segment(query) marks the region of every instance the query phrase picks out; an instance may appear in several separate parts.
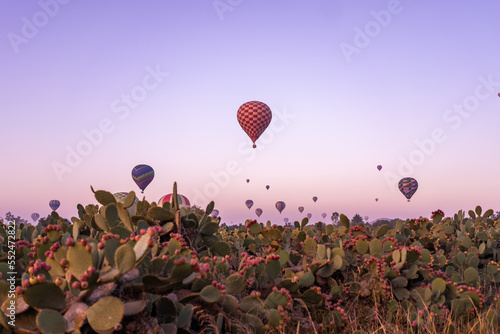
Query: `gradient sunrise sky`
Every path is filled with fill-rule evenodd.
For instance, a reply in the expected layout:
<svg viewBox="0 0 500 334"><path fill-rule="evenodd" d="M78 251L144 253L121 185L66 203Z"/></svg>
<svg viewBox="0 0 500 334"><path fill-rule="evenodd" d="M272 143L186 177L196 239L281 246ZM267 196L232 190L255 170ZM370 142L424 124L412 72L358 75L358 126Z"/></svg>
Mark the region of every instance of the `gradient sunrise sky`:
<svg viewBox="0 0 500 334"><path fill-rule="evenodd" d="M322 0L90 1L63 0L17 1L0 1L0 60L1 156L0 217L8 211L28 219L34 211L46 217L51 199L62 201L58 211L65 219L77 215L76 204L96 203L89 186L114 192L139 190L130 175L136 164L152 165L156 176L143 194L152 202L171 192L174 180L178 182L179 192L203 208L213 199L224 223L239 223L255 216L254 209L264 209L259 220L282 224L285 217L297 221L310 212L314 221L335 211L351 217L356 213L371 217L426 217L439 208L449 215L478 206L500 210L498 144L500 140L500 64L500 1L479 1L383 1ZM254 148L235 118L239 106L254 99L266 103L273 112L272 123ZM398 179L410 175L419 181L419 188L409 204L397 188ZM282 200L287 206L281 215L273 205ZM249 212L244 203L248 198L256 203ZM306 208L302 216L296 208L302 205Z"/></svg>

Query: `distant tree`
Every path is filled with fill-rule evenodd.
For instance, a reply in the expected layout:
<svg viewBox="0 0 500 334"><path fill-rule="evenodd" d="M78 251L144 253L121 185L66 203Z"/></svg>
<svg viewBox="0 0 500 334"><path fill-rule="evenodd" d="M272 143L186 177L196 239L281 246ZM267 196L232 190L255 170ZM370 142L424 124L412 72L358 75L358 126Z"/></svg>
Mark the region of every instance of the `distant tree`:
<svg viewBox="0 0 500 334"><path fill-rule="evenodd" d="M51 215L49 215L46 217L39 218L38 223L42 224L41 225L41 226L46 227L50 224L50 221Z"/></svg>
<svg viewBox="0 0 500 334"><path fill-rule="evenodd" d="M357 212L354 217L353 215L352 221L353 223L358 224L363 222L363 219Z"/></svg>
<svg viewBox="0 0 500 334"><path fill-rule="evenodd" d="M333 212L331 218L333 225L337 225L339 222L339 213L337 212Z"/></svg>
<svg viewBox="0 0 500 334"><path fill-rule="evenodd" d="M201 216L202 215L205 213L205 210L201 208L201 207L197 205L194 205L190 207L186 207L187 214L194 213Z"/></svg>
<svg viewBox="0 0 500 334"><path fill-rule="evenodd" d="M378 220L371 225L375 228L383 225L387 225L389 228L390 229L394 229L397 221L400 219L398 218L394 218L396 219L387 220L389 219L382 219Z"/></svg>
<svg viewBox="0 0 500 334"><path fill-rule="evenodd" d="M12 222L13 221L18 227L22 222L22 224L26 224L28 222L27 220L22 218L19 216L14 216L11 212L7 212L5 216L4 223Z"/></svg>

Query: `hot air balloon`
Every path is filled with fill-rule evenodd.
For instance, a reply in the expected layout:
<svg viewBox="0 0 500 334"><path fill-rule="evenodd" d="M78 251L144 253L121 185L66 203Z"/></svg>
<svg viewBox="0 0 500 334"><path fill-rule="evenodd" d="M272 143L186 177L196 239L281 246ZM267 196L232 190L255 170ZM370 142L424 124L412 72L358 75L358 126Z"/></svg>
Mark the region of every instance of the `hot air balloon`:
<svg viewBox="0 0 500 334"><path fill-rule="evenodd" d="M301 207L298 207L298 210L301 214L304 210L304 207L303 206L299 206Z"/></svg>
<svg viewBox="0 0 500 334"><path fill-rule="evenodd" d="M398 187L402 194L407 198L407 199L409 203L411 198L417 190L418 188L418 183L414 178L410 177L406 177L402 179L398 182Z"/></svg>
<svg viewBox="0 0 500 334"><path fill-rule="evenodd" d="M325 219L327 215L326 213L322 213L322 218Z"/></svg>
<svg viewBox="0 0 500 334"><path fill-rule="evenodd" d="M255 211L256 214L259 218L263 212L264 211L260 208L257 208Z"/></svg>
<svg viewBox="0 0 500 334"><path fill-rule="evenodd" d="M142 165L138 165L133 168L131 173L133 179L138 186L141 190L141 193L144 193L144 189L150 184L154 177L154 171L152 167L148 165L140 164Z"/></svg>
<svg viewBox="0 0 500 334"><path fill-rule="evenodd" d="M240 125L253 142L253 148L257 148L255 142L259 138L269 125L271 121L272 117L272 113L269 107L265 104L261 102L257 101L250 101L240 106L237 112L237 119Z"/></svg>
<svg viewBox="0 0 500 334"><path fill-rule="evenodd" d="M54 211L55 211L59 208L60 204L60 201L58 200L51 200L49 203L50 208Z"/></svg>
<svg viewBox="0 0 500 334"><path fill-rule="evenodd" d="M313 200L315 203L318 199L318 197L314 196L313 199Z"/></svg>
<svg viewBox="0 0 500 334"><path fill-rule="evenodd" d="M250 181L250 179L246 179L246 182L249 183Z"/></svg>
<svg viewBox="0 0 500 334"><path fill-rule="evenodd" d="M269 190L270 186L268 185L266 185L266 189Z"/></svg>
<svg viewBox="0 0 500 334"><path fill-rule="evenodd" d="M308 219L311 219L312 215L313 214L309 213L306 215Z"/></svg>
<svg viewBox="0 0 500 334"><path fill-rule="evenodd" d="M286 205L283 201L277 201L275 205L277 209L280 213L281 215L281 212L285 209Z"/></svg>
<svg viewBox="0 0 500 334"><path fill-rule="evenodd" d="M124 204L126 198L128 194L128 192L118 192L113 194L113 195L118 203ZM137 197L135 197L134 202L129 208L127 208L128 211L131 216L136 214L136 209L138 201L139 201Z"/></svg>
<svg viewBox="0 0 500 334"><path fill-rule="evenodd" d="M377 203L379 199L377 198L375 198L375 200Z"/></svg>
<svg viewBox="0 0 500 334"><path fill-rule="evenodd" d="M180 207L190 207L190 202L188 199L188 198L183 195L179 194L177 194L177 199ZM158 202L158 206L162 207L164 202L172 202L172 193L169 194L164 196L160 198Z"/></svg>
<svg viewBox="0 0 500 334"><path fill-rule="evenodd" d="M219 213L219 210L214 209L211 214L213 217L218 217Z"/></svg>
<svg viewBox="0 0 500 334"><path fill-rule="evenodd" d="M364 216L365 223L366 222L367 222L369 218L368 216Z"/></svg>
<svg viewBox="0 0 500 334"><path fill-rule="evenodd" d="M382 169L382 165L377 165L377 169L380 171Z"/></svg>
<svg viewBox="0 0 500 334"><path fill-rule="evenodd" d="M37 213L33 213L31 216L32 220L35 222L39 219L40 215Z"/></svg>
<svg viewBox="0 0 500 334"><path fill-rule="evenodd" d="M289 219L290 218L285 218L283 219L286 225L287 222L288 224Z"/></svg>
<svg viewBox="0 0 500 334"><path fill-rule="evenodd" d="M249 210L253 205L255 203L251 200L247 200L245 203Z"/></svg>

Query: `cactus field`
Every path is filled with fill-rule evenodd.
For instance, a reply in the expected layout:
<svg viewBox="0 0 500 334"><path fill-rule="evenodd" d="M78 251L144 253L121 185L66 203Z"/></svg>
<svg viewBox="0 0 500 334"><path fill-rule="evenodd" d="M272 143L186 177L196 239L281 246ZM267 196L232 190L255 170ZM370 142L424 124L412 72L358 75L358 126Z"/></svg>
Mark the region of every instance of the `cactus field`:
<svg viewBox="0 0 500 334"><path fill-rule="evenodd" d="M439 209L429 216L397 221L394 230L385 225L374 228L353 223L344 215L340 215L340 225L311 223L305 218L288 227L248 220L239 228L219 226L220 218L213 217L214 203L210 203L205 210L179 206L175 184L173 201L160 207L143 199L137 202L134 216L127 210L136 201L136 193L130 192L123 202L118 202L110 192L92 189L99 205L78 205L70 224L53 211L48 224L16 226L14 231L4 223L0 228L2 247L0 270L1 333L339 333L498 333L500 313L500 271L498 241L500 237L500 223L492 218L493 210L479 207L447 217ZM11 315L15 315L15 328L9 324ZM16 272L15 280L6 280L11 272ZM8 293L15 285L15 294Z"/></svg>

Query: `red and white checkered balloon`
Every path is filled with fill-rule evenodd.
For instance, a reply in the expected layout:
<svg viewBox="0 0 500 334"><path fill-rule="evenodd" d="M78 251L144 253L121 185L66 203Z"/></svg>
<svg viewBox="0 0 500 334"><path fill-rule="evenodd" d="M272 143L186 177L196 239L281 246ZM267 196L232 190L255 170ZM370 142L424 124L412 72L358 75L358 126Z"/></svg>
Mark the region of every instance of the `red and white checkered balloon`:
<svg viewBox="0 0 500 334"><path fill-rule="evenodd" d="M256 148L255 142L262 134L270 124L272 117L272 113L269 107L265 104L261 102L257 101L251 101L246 103L245 103L238 109L237 116L238 121L240 125L250 138L254 144L253 147Z"/></svg>

